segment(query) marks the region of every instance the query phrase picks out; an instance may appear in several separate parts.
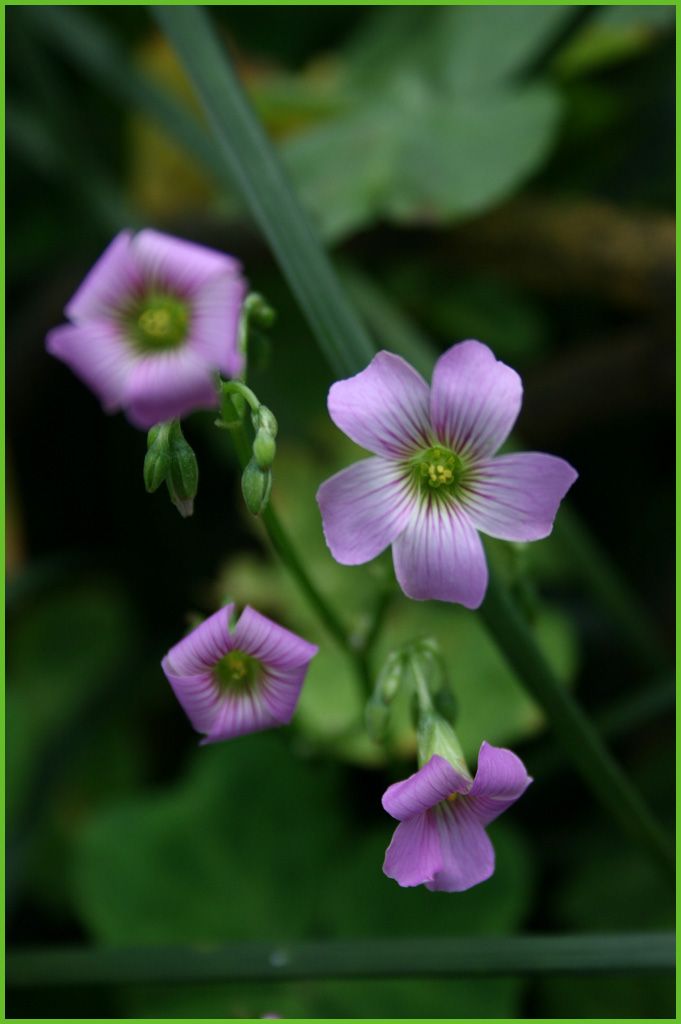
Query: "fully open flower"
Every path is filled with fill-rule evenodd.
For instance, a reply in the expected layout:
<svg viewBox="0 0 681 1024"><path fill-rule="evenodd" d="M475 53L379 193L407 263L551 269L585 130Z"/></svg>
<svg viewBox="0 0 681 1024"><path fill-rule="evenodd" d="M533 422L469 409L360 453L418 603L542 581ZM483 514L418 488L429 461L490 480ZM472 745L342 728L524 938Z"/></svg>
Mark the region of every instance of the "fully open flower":
<svg viewBox="0 0 681 1024"><path fill-rule="evenodd" d="M505 540L528 541L548 536L560 501L578 475L565 460L542 453L507 454L493 457L510 433L521 406L522 384L516 372L496 358L488 347L473 339L453 346L436 361L431 389L417 372L399 356L381 351L360 374L332 385L327 402L331 418L351 439L375 455L351 466L324 482L317 493L326 540L335 559L345 565L366 563L392 544L395 573L404 593L413 599L439 599L477 608L484 598L488 576L484 551L477 531Z"/></svg>
<svg viewBox="0 0 681 1024"><path fill-rule="evenodd" d="M213 614L171 649L162 661L162 668L191 723L198 732L206 734L201 744L210 743L288 723L293 716L310 660L317 652L318 648L246 606L234 628L230 631L230 621L235 607L231 603Z"/></svg>
<svg viewBox="0 0 681 1024"><path fill-rule="evenodd" d="M404 887L425 884L430 890L462 891L489 878L494 872L495 860L493 848L484 828L518 799L532 781L519 758L509 750L494 747L482 742L475 781L456 770L448 760L436 754L418 771L406 780L390 786L381 800L386 811L400 821L386 854L383 871Z"/></svg>
<svg viewBox="0 0 681 1024"><path fill-rule="evenodd" d="M219 403L214 378L216 370L233 377L243 370L243 357L237 346L239 316L247 287L238 262L223 253L146 228L135 235L129 230L121 231L98 259L64 310L70 322L47 333L46 350L63 361L97 394L107 412L124 409L132 424L145 430L159 422L179 418L197 408L213 408Z"/></svg>

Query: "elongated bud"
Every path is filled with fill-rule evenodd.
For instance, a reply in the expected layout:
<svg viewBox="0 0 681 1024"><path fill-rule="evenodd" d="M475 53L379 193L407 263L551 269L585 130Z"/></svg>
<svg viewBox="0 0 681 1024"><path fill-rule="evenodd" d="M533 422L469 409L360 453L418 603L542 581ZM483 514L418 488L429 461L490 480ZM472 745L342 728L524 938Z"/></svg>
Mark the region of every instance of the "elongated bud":
<svg viewBox="0 0 681 1024"><path fill-rule="evenodd" d="M167 437L159 438L161 425L157 425L148 432L148 448L145 458L143 472L146 490L151 493L157 490L166 478L170 460L167 443Z"/></svg>
<svg viewBox="0 0 681 1024"><path fill-rule="evenodd" d="M418 762L420 767L427 763L433 755L437 754L451 763L461 774L469 775L462 749L454 730L433 708L428 709L420 708L417 737L418 747Z"/></svg>
<svg viewBox="0 0 681 1024"><path fill-rule="evenodd" d="M366 708L366 724L369 737L375 742L379 743L383 741L387 735L391 714L391 710L389 706L379 700L373 698L368 701Z"/></svg>
<svg viewBox="0 0 681 1024"><path fill-rule="evenodd" d="M260 404L257 409L252 414L252 420L254 429L258 432L263 431L275 438L278 432L278 423L275 416L268 407Z"/></svg>
<svg viewBox="0 0 681 1024"><path fill-rule="evenodd" d="M269 327L276 321L276 312L262 295L256 292L252 292L246 298L244 304L244 311L250 320L258 326L265 328Z"/></svg>
<svg viewBox="0 0 681 1024"><path fill-rule="evenodd" d="M195 454L183 435L179 422L175 421L172 425L169 434L169 448L170 460L166 481L172 502L178 509L183 517L187 517L193 513L193 501L196 495L198 487L198 466Z"/></svg>
<svg viewBox="0 0 681 1024"><path fill-rule="evenodd" d="M373 693L366 707L366 725L370 738L376 742L381 742L386 736L390 722L391 714L391 704L397 693L405 677L405 664L403 652L399 651L389 654L379 673Z"/></svg>
<svg viewBox="0 0 681 1024"><path fill-rule="evenodd" d="M265 470L270 468L274 459L276 451L276 443L273 436L261 428L257 433L253 443L253 454L260 468Z"/></svg>
<svg viewBox="0 0 681 1024"><path fill-rule="evenodd" d="M272 471L268 469L261 469L255 456L253 456L244 470L242 477L242 491L247 508L255 516L260 516L267 506L270 497L272 486Z"/></svg>

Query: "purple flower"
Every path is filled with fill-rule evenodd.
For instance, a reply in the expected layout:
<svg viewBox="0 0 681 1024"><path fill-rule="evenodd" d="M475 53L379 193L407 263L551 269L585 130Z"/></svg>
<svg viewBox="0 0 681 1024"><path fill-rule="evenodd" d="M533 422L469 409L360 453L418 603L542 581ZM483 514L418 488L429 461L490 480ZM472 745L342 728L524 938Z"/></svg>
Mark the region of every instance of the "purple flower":
<svg viewBox="0 0 681 1024"><path fill-rule="evenodd" d="M386 854L383 871L404 887L425 884L429 890L463 891L493 875L495 861L493 848L484 828L518 799L532 781L519 758L509 750L494 747L483 741L479 754L478 769L474 782L469 776L460 774L446 759L436 754L418 771L407 779L389 787L382 800L385 810L400 821Z"/></svg>
<svg viewBox="0 0 681 1024"><path fill-rule="evenodd" d="M191 723L198 732L206 734L201 744L210 743L288 723L293 716L310 660L319 649L246 605L234 629L229 629L235 605L231 604L218 610L172 648L162 661L162 668Z"/></svg>
<svg viewBox="0 0 681 1024"><path fill-rule="evenodd" d="M246 290L239 263L228 255L145 228L135 235L129 230L121 231L103 252L64 310L70 323L55 328L47 334L46 347L51 354L64 361L97 395L107 413L123 408L132 424L146 430L158 422L179 418L195 409L216 407L218 400L214 377L217 370L232 377L243 371L243 356L237 345L239 317Z"/></svg>
<svg viewBox="0 0 681 1024"><path fill-rule="evenodd" d="M323 483L317 494L327 543L336 561L350 566L370 561L391 544L397 579L405 594L417 600L438 599L477 608L484 598L488 576L484 550L477 530L503 540L530 541L548 536L559 504L578 474L561 458L535 452L494 456L511 431L521 407L522 385L517 372L496 359L489 347L470 339L452 347L436 362L431 389L410 364L389 352L380 352L360 374L332 385L327 402L331 418L351 439L375 455L349 467Z"/></svg>

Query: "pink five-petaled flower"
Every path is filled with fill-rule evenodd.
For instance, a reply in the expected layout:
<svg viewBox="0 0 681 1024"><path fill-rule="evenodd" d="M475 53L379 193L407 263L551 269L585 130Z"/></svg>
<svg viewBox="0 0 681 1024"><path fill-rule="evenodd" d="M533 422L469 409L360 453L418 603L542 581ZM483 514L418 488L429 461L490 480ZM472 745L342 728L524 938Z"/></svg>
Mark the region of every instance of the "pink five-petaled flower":
<svg viewBox="0 0 681 1024"><path fill-rule="evenodd" d="M406 595L417 600L438 599L478 608L486 592L488 571L479 531L503 540L530 541L549 535L559 503L577 476L575 470L561 458L534 452L494 456L508 436L520 411L523 384L515 371L495 358L489 347L470 339L452 347L436 361L431 388L406 361L388 352L380 352L360 374L332 385L328 398L329 414L337 426L374 456L350 466L322 484L317 494L327 543L336 561L351 566L369 561L391 544L397 580Z"/></svg>
<svg viewBox="0 0 681 1024"><path fill-rule="evenodd" d="M223 253L146 228L135 235L129 230L121 231L103 252L65 308L69 323L53 329L47 334L46 349L60 359L96 393L108 413L122 408L133 425L146 430L161 421L179 418L196 409L217 407L218 397L214 378L217 370L232 378L243 370L244 359L238 348L238 323L246 289L239 262Z"/></svg>
<svg viewBox="0 0 681 1024"><path fill-rule="evenodd" d="M289 723L293 716L310 660L319 649L246 605L232 631L229 624L235 607L231 604L220 609L203 622L171 649L162 661L163 671L194 728L205 735L202 745Z"/></svg>
<svg viewBox="0 0 681 1024"><path fill-rule="evenodd" d="M448 760L436 754L418 771L407 779L389 787L381 800L385 810L400 821L386 854L383 871L404 887L425 884L430 890L463 891L489 878L494 872L495 860L493 848L484 828L518 799L532 781L519 758L509 750L482 743L475 780L458 772Z"/></svg>

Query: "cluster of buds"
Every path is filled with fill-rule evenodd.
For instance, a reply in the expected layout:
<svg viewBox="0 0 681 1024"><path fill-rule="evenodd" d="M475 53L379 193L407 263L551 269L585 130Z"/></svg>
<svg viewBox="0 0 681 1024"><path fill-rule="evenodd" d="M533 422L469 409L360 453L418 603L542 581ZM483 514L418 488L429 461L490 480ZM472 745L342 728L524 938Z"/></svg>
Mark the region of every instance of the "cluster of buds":
<svg viewBox="0 0 681 1024"><path fill-rule="evenodd" d="M276 419L270 410L260 403L251 417L255 433L252 449L252 456L242 475L242 491L247 508L253 515L258 516L264 512L270 497L273 479L272 464L276 451L275 439L278 428Z"/></svg>
<svg viewBox="0 0 681 1024"><path fill-rule="evenodd" d="M384 741L388 731L394 698L403 686L409 687L414 693L414 720L420 736L424 731L424 721L436 719L449 729L456 719L457 707L456 700L449 685L442 654L436 640L431 636L424 636L397 649L389 654L378 675L374 690L366 708L367 728L372 739L377 742Z"/></svg>
<svg viewBox="0 0 681 1024"><path fill-rule="evenodd" d="M198 486L198 466L195 454L183 435L179 421L171 420L152 427L148 434L147 442L148 448L144 463L144 479L147 492L155 492L165 480L172 503L184 518L193 513L193 501L196 495Z"/></svg>

